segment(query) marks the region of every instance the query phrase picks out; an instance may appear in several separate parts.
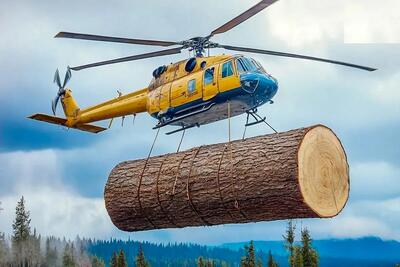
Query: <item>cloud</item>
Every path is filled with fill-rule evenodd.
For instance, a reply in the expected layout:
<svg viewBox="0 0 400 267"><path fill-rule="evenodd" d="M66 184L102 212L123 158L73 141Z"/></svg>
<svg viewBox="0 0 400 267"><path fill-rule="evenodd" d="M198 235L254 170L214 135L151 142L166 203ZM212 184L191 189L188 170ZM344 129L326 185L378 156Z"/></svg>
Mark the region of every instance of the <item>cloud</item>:
<svg viewBox="0 0 400 267"><path fill-rule="evenodd" d="M350 166L351 186L351 198L356 200L388 199L400 196L400 170L397 166L384 162L364 162L360 163L355 163Z"/></svg>
<svg viewBox="0 0 400 267"><path fill-rule="evenodd" d="M345 42L350 43L400 43L400 18L397 11L400 9L400 5L398 1L394 0L388 0L383 3L370 0L355 0L351 1L346 1L345 7L344 36Z"/></svg>
<svg viewBox="0 0 400 267"><path fill-rule="evenodd" d="M37 229L39 233L46 235L65 236L73 239L76 235L92 237L109 237L114 229L105 209L103 198L92 198L84 197L80 195L67 185L63 183L59 173L59 161L56 152L48 149L43 151L29 152L17 152L0 154L0 173L1 177L0 182L0 198L3 210L0 214L0 229L11 234L11 226L14 218L15 206L22 195L25 197L27 208L31 213L32 227Z"/></svg>

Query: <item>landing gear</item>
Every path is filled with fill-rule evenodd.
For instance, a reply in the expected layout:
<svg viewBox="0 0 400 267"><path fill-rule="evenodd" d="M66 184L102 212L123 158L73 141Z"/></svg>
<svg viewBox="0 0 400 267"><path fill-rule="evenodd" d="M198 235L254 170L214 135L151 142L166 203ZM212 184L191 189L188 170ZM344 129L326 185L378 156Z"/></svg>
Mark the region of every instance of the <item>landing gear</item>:
<svg viewBox="0 0 400 267"><path fill-rule="evenodd" d="M256 112L258 111L257 108L255 108L247 111L245 112L247 113L246 122L242 138L242 140L245 138L246 130L248 126L251 126L256 125L260 123L264 123L276 133L279 133L266 121L266 117L262 117ZM250 115L254 120L253 122L249 122Z"/></svg>
<svg viewBox="0 0 400 267"><path fill-rule="evenodd" d="M182 127L179 129L171 131L166 133L166 135L170 135L181 131L186 131L184 130L189 129L195 127L195 126L199 127L201 126L197 123L195 124L184 126L183 124Z"/></svg>

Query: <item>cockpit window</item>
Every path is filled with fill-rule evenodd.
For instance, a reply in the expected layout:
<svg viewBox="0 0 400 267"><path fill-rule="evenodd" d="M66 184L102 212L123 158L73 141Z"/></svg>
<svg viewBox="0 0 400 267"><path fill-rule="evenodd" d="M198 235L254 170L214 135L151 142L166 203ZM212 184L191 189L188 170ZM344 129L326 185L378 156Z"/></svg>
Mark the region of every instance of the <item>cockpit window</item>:
<svg viewBox="0 0 400 267"><path fill-rule="evenodd" d="M242 58L240 58L236 60L237 69L239 74L246 72L245 66L244 65L241 59Z"/></svg>
<svg viewBox="0 0 400 267"><path fill-rule="evenodd" d="M253 59L252 60L257 67L257 69L263 72L266 72L262 65L257 61Z"/></svg>
<svg viewBox="0 0 400 267"><path fill-rule="evenodd" d="M240 59L243 61L243 62L245 66L246 70L252 72L257 70L257 68L253 61L248 58L244 57Z"/></svg>
<svg viewBox="0 0 400 267"><path fill-rule="evenodd" d="M261 66L261 65L252 59L244 57L243 57L236 59L237 64L237 68L239 73L249 72L253 72L259 70L259 69L263 70Z"/></svg>

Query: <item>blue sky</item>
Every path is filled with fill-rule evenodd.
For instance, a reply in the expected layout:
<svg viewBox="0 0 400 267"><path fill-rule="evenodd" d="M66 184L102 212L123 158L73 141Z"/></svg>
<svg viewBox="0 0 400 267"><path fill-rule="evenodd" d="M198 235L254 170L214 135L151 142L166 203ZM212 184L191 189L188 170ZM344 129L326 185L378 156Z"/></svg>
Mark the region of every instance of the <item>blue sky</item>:
<svg viewBox="0 0 400 267"><path fill-rule="evenodd" d="M76 235L106 238L112 236L162 242L177 241L216 243L254 239L280 239L285 225L283 221L155 231L126 234L116 229L109 220L102 197L107 176L114 165L123 160L146 157L155 133L151 128L156 122L146 114L138 116L132 127L132 118L126 118L124 129L120 127L120 120L115 120L112 130L96 135L70 130L29 120L25 117L35 112L51 113L51 101L55 96L57 89L52 80L56 68L63 72L65 67L155 50L153 48L121 44L102 43L51 38L59 31L70 31L137 38L180 40L199 35L204 35L257 2L257 0L241 1L175 1L97 1L39 2L6 0L0 3L0 93L0 200L4 209L0 214L0 230L9 233L16 201L23 194L32 213L32 223L41 233L72 237ZM391 14L400 7L398 1L388 1L377 9L373 1L282 0L226 34L216 37L215 41L227 44L307 54L352 62L379 68L373 73L326 64L258 55L254 55L272 75L278 78L280 87L273 105L266 105L260 109L261 113L267 115L271 124L280 131L321 123L331 127L342 140L349 159L351 174L351 191L349 203L338 217L327 220L298 220L299 224L310 226L315 238L340 237L379 236L383 238L400 240L400 155L400 89L399 43L400 25L398 14ZM69 85L80 106L84 107L116 96L117 89L125 93L147 86L154 68L160 65L185 58L187 53L175 56L169 56L75 72ZM224 142L227 138L227 122L223 121L188 131L183 144L183 149L207 143ZM176 150L180 136L168 136L161 134L153 154L160 154ZM241 138L245 117L241 116L233 120L233 138ZM259 127L249 129L248 136L270 133L270 129ZM376 18L382 8L386 17ZM375 21L367 20L372 13ZM215 50L214 54L227 51ZM357 12L359 6L364 12Z"/></svg>

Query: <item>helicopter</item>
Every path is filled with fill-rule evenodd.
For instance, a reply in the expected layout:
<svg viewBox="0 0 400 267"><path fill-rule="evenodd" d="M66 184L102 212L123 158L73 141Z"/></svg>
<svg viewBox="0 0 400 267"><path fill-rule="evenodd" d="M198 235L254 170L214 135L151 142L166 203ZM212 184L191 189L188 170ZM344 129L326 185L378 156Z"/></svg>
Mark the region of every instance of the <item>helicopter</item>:
<svg viewBox="0 0 400 267"><path fill-rule="evenodd" d="M58 70L55 74L54 81L58 86L58 91L56 97L52 102L53 116L45 114L33 114L29 118L94 133L98 133L107 129L90 123L110 119L110 127L113 119L146 112L159 121L152 129L158 129L167 125L178 126L179 129L166 133L169 134L243 114L247 113L247 119L246 126L257 124L266 120L257 114L257 108L266 103L273 103L273 99L278 89L278 80L266 71L258 61L245 55L224 55L206 56L206 51L215 48L222 48L230 51L268 55L317 61L350 67L368 71L375 71L375 68L368 67L340 61L305 55L221 44L211 41L213 36L227 32L273 4L279 0L263 0L252 7L214 30L208 35L204 37L196 37L181 41L166 41L124 38L98 35L67 32L59 32L54 38L65 38L152 46L171 47L167 49L72 67L69 66L62 84ZM71 72L105 65L175 54L178 54L187 49L195 55L190 58L156 68L152 73L153 77L148 87L123 95L120 92L118 97L84 109L80 109L70 90L66 86L71 77ZM60 100L66 118L56 117L57 104ZM249 123L249 114L256 120Z"/></svg>

